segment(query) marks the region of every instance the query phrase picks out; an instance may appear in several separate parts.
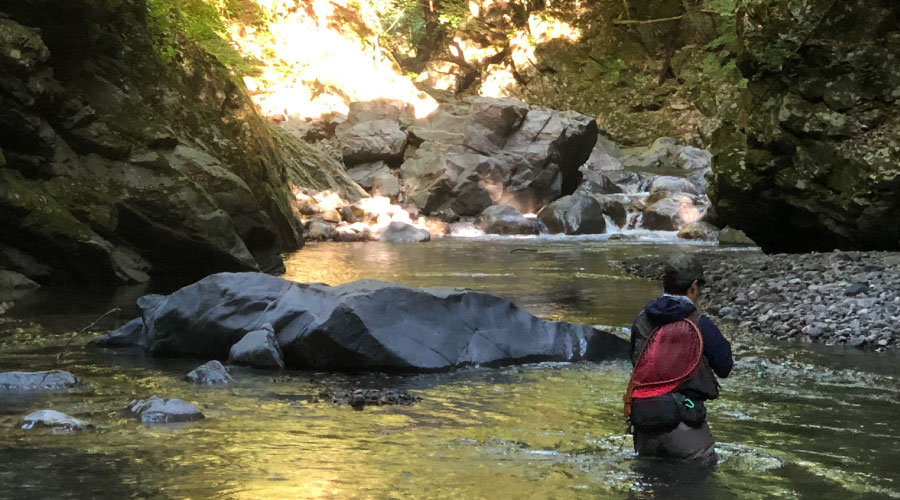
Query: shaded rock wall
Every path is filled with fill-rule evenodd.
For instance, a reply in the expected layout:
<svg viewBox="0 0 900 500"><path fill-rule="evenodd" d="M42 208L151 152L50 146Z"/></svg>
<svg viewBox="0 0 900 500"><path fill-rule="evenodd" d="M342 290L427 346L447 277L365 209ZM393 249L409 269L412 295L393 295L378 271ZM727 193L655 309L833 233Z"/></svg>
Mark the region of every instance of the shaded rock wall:
<svg viewBox="0 0 900 500"><path fill-rule="evenodd" d="M145 2L139 0L103 1L24 0L0 5L0 220L0 267L10 268L40 282L125 282L146 280L150 275L171 274L195 277L222 270L279 270L282 266L279 252L297 248L302 242L290 203L286 167L299 163L278 150L279 140L257 113L239 81L208 54L185 41L177 60L164 66L150 41Z"/></svg>
<svg viewBox="0 0 900 500"><path fill-rule="evenodd" d="M741 100L738 116L725 122L714 138L715 166L709 193L723 222L742 229L765 250L792 252L835 249L900 249L900 228L895 219L900 210L900 67L900 3L890 0L836 2L831 0L745 0L737 18L740 41L739 66L750 82Z"/></svg>

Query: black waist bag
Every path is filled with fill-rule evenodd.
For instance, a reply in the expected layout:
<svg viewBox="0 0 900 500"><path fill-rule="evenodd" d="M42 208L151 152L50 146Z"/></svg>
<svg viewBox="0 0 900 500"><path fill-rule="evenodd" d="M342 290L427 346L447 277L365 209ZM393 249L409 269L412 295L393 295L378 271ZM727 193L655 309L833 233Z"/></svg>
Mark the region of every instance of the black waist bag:
<svg viewBox="0 0 900 500"><path fill-rule="evenodd" d="M631 423L637 429L655 432L669 432L683 422L691 427L699 427L706 420L706 411L705 406L701 400L694 401L677 392L646 398L634 398L631 405Z"/></svg>

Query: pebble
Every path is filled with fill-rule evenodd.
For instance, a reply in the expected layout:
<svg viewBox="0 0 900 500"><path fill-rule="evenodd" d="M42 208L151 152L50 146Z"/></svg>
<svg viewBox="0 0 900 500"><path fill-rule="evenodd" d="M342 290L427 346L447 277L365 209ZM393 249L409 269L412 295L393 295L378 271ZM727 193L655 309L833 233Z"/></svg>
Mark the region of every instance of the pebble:
<svg viewBox="0 0 900 500"><path fill-rule="evenodd" d="M405 390L387 389L370 389L366 390L358 389L357 390L337 393L322 392L313 400L314 402L323 401L338 405L343 404L349 405L356 410L361 410L366 406L399 405L411 405L421 401L420 397L411 394Z"/></svg>
<svg viewBox="0 0 900 500"><path fill-rule="evenodd" d="M798 254L729 253L713 251L698 251L697 255L703 263L708 282L705 288L702 303L707 313L722 321L737 323L741 328L782 338L801 337L817 342L880 350L900 348L900 330L890 330L888 325L896 325L900 309L900 252L841 252ZM660 257L641 257L625 261L622 266L634 275L660 280L664 264Z"/></svg>

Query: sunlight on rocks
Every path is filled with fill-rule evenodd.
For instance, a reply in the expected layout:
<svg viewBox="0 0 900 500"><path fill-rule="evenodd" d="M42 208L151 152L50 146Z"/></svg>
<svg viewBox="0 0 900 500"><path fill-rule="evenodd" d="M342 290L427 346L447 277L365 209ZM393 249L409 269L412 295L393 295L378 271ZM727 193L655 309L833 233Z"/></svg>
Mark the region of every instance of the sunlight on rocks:
<svg viewBox="0 0 900 500"><path fill-rule="evenodd" d="M536 61L535 50L538 45L555 40L565 40L571 42L578 42L582 36L581 31L567 23L546 13L532 13L528 20L528 27L514 33L510 40L510 45L512 65L506 65L496 64L488 66L479 89L479 95L487 97L504 97L512 95L510 91L518 85L515 74L524 73L536 67Z"/></svg>
<svg viewBox="0 0 900 500"><path fill-rule="evenodd" d="M685 224L695 222L701 219L702 215L699 209L695 205L688 203L682 203L678 211L678 215Z"/></svg>
<svg viewBox="0 0 900 500"><path fill-rule="evenodd" d="M432 237L442 237L447 231L446 224L438 220L419 216L414 207L405 208L391 202L389 198L381 196L364 198L352 203L340 197L336 191L327 191L317 192L294 186L295 207L305 228L306 238L313 240L360 241L381 240L383 235L392 225L399 224L426 231Z"/></svg>

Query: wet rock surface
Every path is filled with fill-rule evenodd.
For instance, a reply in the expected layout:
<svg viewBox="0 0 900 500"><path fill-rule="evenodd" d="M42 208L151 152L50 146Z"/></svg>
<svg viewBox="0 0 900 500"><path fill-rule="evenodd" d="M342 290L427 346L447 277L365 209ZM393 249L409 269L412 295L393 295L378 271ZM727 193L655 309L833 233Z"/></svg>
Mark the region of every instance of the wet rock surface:
<svg viewBox="0 0 900 500"><path fill-rule="evenodd" d="M218 273L166 296L153 295L140 298L138 304L142 309L141 343L154 355L191 355L217 359L226 358L231 347L247 333L266 323L272 324L288 368L343 371L435 371L473 365L495 366L548 360L559 361L600 360L624 356L628 345L616 336L585 325L541 320L507 300L484 293L448 288L412 288L388 282L363 280L336 286L292 282L260 273Z"/></svg>
<svg viewBox="0 0 900 500"><path fill-rule="evenodd" d="M538 213L538 217L545 225L551 233L563 233L569 235L592 234L602 234L606 232L606 224L603 205L591 196L576 194L563 197L549 204Z"/></svg>
<svg viewBox="0 0 900 500"><path fill-rule="evenodd" d="M498 234L502 235L525 234L535 235L540 234L541 230L540 222L534 218L525 218L516 208L506 205L492 205L483 211L476 220L475 225L487 234Z"/></svg>
<svg viewBox="0 0 900 500"><path fill-rule="evenodd" d="M827 253L762 255L743 253L698 252L708 280L702 301L708 314L746 329L786 339L797 339L878 350L900 348L900 254L885 252L838 252ZM654 279L661 278L664 264L659 258L649 257L625 261L622 266L636 275Z"/></svg>
<svg viewBox="0 0 900 500"><path fill-rule="evenodd" d="M192 51L185 52L187 72L163 65L153 45L144 3L128 1L102 5L76 0L48 13L45 1L25 0L0 5L0 219L0 267L20 273L41 284L142 282L161 275L199 276L222 270L280 270L280 252L300 247L299 226L291 211L285 171L296 162L287 139L275 136L243 90L215 60Z"/></svg>
<svg viewBox="0 0 900 500"><path fill-rule="evenodd" d="M73 432L75 431L92 430L96 427L88 421L81 420L58 411L50 409L35 411L24 417L22 422L18 425L22 429L29 430L43 427L57 430Z"/></svg>
<svg viewBox="0 0 900 500"><path fill-rule="evenodd" d="M145 400L134 400L128 404L127 409L143 423L151 424L174 423L193 421L205 418L205 416L193 405L182 400L173 398L167 400L155 395Z"/></svg>
<svg viewBox="0 0 900 500"><path fill-rule="evenodd" d="M258 330L247 333L243 338L231 347L228 359L229 363L249 366L262 369L284 369L284 362L282 353L275 336L274 330L271 324L266 323Z"/></svg>
<svg viewBox="0 0 900 500"><path fill-rule="evenodd" d="M725 120L712 139L715 166L709 193L724 223L743 230L767 252L794 252L842 250L900 250L900 225L895 222L900 209L898 170L900 163L900 69L894 60L900 49L900 3L884 0L832 3L827 0L805 0L801 2L769 1L748 2L735 12L738 29L737 67L751 83L744 99L737 103L738 113Z"/></svg>
<svg viewBox="0 0 900 500"><path fill-rule="evenodd" d="M0 390L9 391L35 391L68 389L85 383L67 371L53 370L55 371L23 372L10 372L0 373Z"/></svg>
<svg viewBox="0 0 900 500"><path fill-rule="evenodd" d="M189 382L204 385L225 385L233 381L232 377L228 372L226 367L220 362L216 360L212 360L198 367L185 375L184 379Z"/></svg>

